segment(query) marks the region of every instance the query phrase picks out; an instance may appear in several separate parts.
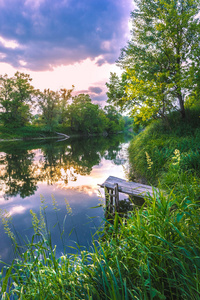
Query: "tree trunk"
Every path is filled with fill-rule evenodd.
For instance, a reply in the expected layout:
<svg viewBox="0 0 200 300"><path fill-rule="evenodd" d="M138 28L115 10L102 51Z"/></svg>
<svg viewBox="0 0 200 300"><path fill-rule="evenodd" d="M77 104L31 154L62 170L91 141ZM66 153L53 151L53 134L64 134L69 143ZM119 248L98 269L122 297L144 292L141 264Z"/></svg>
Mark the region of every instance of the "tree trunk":
<svg viewBox="0 0 200 300"><path fill-rule="evenodd" d="M181 46L182 36L182 29L179 28L177 36L177 39L178 43L176 51L177 59L177 66L176 64L177 73L176 75L178 80L177 81L176 86L177 84L177 95L179 102L180 111L182 119L186 118L185 117L185 112L184 101L183 96L181 92L181 53L180 55L181 51L182 44Z"/></svg>
<svg viewBox="0 0 200 300"><path fill-rule="evenodd" d="M181 117L184 119L186 115L185 114L184 100L182 95L179 93L178 93L177 97L178 95L178 97L180 109Z"/></svg>

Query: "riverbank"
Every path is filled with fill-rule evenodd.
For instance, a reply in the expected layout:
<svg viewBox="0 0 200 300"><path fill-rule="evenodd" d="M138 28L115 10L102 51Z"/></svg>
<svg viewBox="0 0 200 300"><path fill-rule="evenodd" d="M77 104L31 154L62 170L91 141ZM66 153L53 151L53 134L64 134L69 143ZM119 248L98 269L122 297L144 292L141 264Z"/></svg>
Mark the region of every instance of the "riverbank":
<svg viewBox="0 0 200 300"><path fill-rule="evenodd" d="M50 137L46 136L44 137L36 137L24 138L20 138L4 139L0 139L0 142L9 142L18 141L33 140L44 140L53 139L57 139L61 138L58 136L54 136Z"/></svg>
<svg viewBox="0 0 200 300"><path fill-rule="evenodd" d="M91 137L102 136L107 137L108 135L121 134L133 135L133 133L131 132L124 131L108 133L109 132L97 133L84 133L84 134L63 130L63 128L58 128L52 132L46 131L44 128L31 125L27 126L28 127L14 128L6 128L1 125L0 128L0 142L20 141L33 140L57 139L61 139L59 138L66 139L72 137L81 137L79 136Z"/></svg>
<svg viewBox="0 0 200 300"><path fill-rule="evenodd" d="M155 122L149 126L142 132L132 140L129 148L130 176L132 180L140 178L144 178L148 184L159 185L166 189L171 190L173 189L178 190L177 183L174 177L174 172L180 173L184 173L186 178L195 178L199 181L200 173L200 118L199 120L200 110L199 106L186 111L186 119L182 120L177 111L169 116L169 122L172 128L168 128L162 121ZM187 184L186 179L185 180L185 184Z"/></svg>
<svg viewBox="0 0 200 300"><path fill-rule="evenodd" d="M31 139L38 139L55 138L56 136L56 134L52 132L52 133L47 131L42 128L35 126L31 125L18 128L14 128L4 127L2 124L0 127L0 141L13 141Z"/></svg>

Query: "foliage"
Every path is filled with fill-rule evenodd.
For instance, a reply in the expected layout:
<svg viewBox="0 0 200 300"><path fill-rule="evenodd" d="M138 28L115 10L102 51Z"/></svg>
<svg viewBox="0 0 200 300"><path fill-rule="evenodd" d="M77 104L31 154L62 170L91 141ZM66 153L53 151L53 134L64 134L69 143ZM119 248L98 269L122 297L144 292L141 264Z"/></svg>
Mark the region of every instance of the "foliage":
<svg viewBox="0 0 200 300"><path fill-rule="evenodd" d="M31 118L30 110L30 106L32 103L33 97L35 93L33 86L32 87L30 83L32 79L31 79L29 75L22 73L16 72L14 76L10 78L6 75L0 77L0 109L1 107L0 119L4 126L8 127L17 128L24 125L28 124Z"/></svg>
<svg viewBox="0 0 200 300"><path fill-rule="evenodd" d="M125 122L123 118L120 114L115 108L114 106L110 105L106 106L104 108L105 115L107 119L106 126L106 131L109 133L113 133L123 131L123 130L125 126Z"/></svg>
<svg viewBox="0 0 200 300"><path fill-rule="evenodd" d="M55 128L58 123L59 117L59 104L60 96L58 92L56 92L52 91L48 89L43 92L44 93L40 92L38 94L38 105L42 112L42 118L46 127L47 131L52 132Z"/></svg>
<svg viewBox="0 0 200 300"><path fill-rule="evenodd" d="M99 107L99 106L92 103L90 98L89 95L85 94L79 94L79 95L72 98L72 104L68 106L67 114L68 120L70 123L71 130L74 132L77 132L85 134L99 133L103 133L105 129L105 125L106 121L105 116L103 112Z"/></svg>
<svg viewBox="0 0 200 300"><path fill-rule="evenodd" d="M33 118L33 123L37 125L38 126L44 126L44 130L45 130L51 133L51 132L56 131L55 130L58 125L58 124L62 124L66 123L67 111L67 107L68 103L71 98L71 96L74 86L72 86L72 89L60 89L60 91L51 91L50 89L46 89L42 92L38 90L37 93L37 103L39 107L39 114L36 114Z"/></svg>
<svg viewBox="0 0 200 300"><path fill-rule="evenodd" d="M179 166L180 168L180 174L184 173L187 174L183 183L184 186L186 183L186 178L188 178L188 184L191 182L193 177L200 177L200 154L200 139L199 120L200 110L199 105L186 111L186 118L184 121L174 112L169 118L170 125L173 129L173 131L169 131L165 124L161 121L155 122L149 126L137 136L132 141L129 148L129 155L131 167L131 172L133 176L145 178L152 184L154 184L159 181L166 185L166 176L168 176L167 184L170 189L172 189L176 183L173 178L172 173L170 176L170 170L169 165L176 149L180 151L181 158ZM145 153L148 153L149 157L153 163L150 169L147 168L147 158ZM172 174L171 180L170 182L169 178Z"/></svg>
<svg viewBox="0 0 200 300"><path fill-rule="evenodd" d="M60 112L59 117L59 123L61 124L65 122L66 122L66 117L67 111L66 113L68 103L72 96L72 91L73 93L74 86L72 86L72 89L60 89L59 94L60 92L60 99L59 108Z"/></svg>
<svg viewBox="0 0 200 300"><path fill-rule="evenodd" d="M132 14L132 36L127 46L123 49L118 62L124 71L120 80L115 74L111 74L110 83L106 85L109 87L108 95L108 101L126 107L131 108L135 122L145 123L146 121L161 117L169 124L167 117L170 112L178 109L184 119L185 115L185 108L184 104L185 98L190 96L195 97L199 96L199 57L200 27L199 18L196 17L199 11L198 1L194 0L171 0L167 1L161 0L157 1L147 0L136 0L136 7Z"/></svg>
<svg viewBox="0 0 200 300"><path fill-rule="evenodd" d="M107 94L108 100L106 101L110 104L114 104L119 107L122 108L126 105L128 106L127 102L123 101L126 97L126 95L127 97L125 88L126 86L126 77L127 77L125 73L122 74L121 79L116 73L112 73L111 71L110 76L109 83L106 83L106 85L108 89Z"/></svg>

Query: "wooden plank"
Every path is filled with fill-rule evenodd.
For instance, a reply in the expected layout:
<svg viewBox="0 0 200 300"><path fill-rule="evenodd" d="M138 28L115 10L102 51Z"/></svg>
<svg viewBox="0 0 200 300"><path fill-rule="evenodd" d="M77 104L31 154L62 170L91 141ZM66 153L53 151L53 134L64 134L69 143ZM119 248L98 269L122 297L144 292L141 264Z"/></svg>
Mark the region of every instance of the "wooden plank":
<svg viewBox="0 0 200 300"><path fill-rule="evenodd" d="M157 191L157 189L150 186L134 182L127 182L126 180L118 178L119 177L109 176L104 183L99 186L104 187L106 187L110 189L114 189L114 188L117 183L118 187L118 191L124 193L131 195L134 195L142 198L146 195L153 195L153 190Z"/></svg>

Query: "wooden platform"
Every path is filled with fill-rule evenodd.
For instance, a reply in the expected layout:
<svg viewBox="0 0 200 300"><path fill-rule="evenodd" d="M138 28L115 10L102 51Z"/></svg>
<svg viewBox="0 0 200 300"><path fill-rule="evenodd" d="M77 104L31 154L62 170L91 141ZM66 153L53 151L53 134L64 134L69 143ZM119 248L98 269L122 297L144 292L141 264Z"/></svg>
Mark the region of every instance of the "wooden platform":
<svg viewBox="0 0 200 300"><path fill-rule="evenodd" d="M136 196L142 198L149 195L152 196L153 194L153 189L156 190L158 189L154 188L153 188L150 186L134 182L127 182L126 180L118 178L119 177L109 176L104 183L99 186L104 187L105 187L108 189L109 189L113 190L117 183L118 187L118 192L120 192L131 195Z"/></svg>
<svg viewBox="0 0 200 300"><path fill-rule="evenodd" d="M103 184L99 184L100 187L104 188L105 192L106 212L112 213L116 211L119 211L119 192L134 196L144 199L144 198L149 196L153 196L153 193L157 191L158 190L154 187L134 182L127 182L126 180L118 178L119 177L109 176Z"/></svg>

